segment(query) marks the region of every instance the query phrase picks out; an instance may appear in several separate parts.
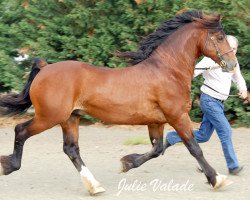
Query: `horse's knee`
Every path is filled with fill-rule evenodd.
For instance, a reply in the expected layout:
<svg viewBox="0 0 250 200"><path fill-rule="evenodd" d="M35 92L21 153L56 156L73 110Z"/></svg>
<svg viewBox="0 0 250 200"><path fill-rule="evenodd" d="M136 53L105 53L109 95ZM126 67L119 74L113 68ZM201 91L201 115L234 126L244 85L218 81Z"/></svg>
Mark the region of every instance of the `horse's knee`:
<svg viewBox="0 0 250 200"><path fill-rule="evenodd" d="M63 149L64 153L68 155L70 159L75 159L79 157L79 149L78 145L74 144L70 144L64 143Z"/></svg>
<svg viewBox="0 0 250 200"><path fill-rule="evenodd" d="M189 140L184 142L189 151L191 155L197 158L198 157L202 157L203 155L203 153L200 147L197 142L196 142L194 138L192 138Z"/></svg>
<svg viewBox="0 0 250 200"><path fill-rule="evenodd" d="M198 147L200 146L196 147L193 149L192 150L191 152L190 150L191 155L195 157L199 157L203 156L203 153L200 147Z"/></svg>

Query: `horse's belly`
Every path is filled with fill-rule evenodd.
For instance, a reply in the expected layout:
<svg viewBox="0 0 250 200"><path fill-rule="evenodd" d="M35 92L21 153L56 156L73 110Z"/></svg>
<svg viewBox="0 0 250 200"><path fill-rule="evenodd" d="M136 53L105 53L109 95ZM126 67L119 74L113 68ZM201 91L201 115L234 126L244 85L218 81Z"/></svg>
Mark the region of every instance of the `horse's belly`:
<svg viewBox="0 0 250 200"><path fill-rule="evenodd" d="M112 106L110 103L109 105L101 106L85 106L84 109L86 113L103 121L115 124L129 124L134 125L151 124L158 123L156 124L166 123L166 119L162 111L158 108L143 108L137 109L132 106Z"/></svg>

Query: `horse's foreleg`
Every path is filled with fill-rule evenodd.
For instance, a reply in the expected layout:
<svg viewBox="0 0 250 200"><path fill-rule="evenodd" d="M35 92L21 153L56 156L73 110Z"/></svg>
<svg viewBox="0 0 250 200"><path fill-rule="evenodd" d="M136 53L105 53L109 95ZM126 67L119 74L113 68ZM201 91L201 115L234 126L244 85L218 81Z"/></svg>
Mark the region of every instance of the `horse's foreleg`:
<svg viewBox="0 0 250 200"><path fill-rule="evenodd" d="M86 188L91 195L94 195L105 191L105 189L101 187L99 183L94 177L87 167L85 165L80 156L79 148L78 144L79 132L79 128L80 116L72 114L70 118L65 122L61 124L63 132L63 136L64 142L63 149L70 159L80 174L83 182Z"/></svg>
<svg viewBox="0 0 250 200"><path fill-rule="evenodd" d="M225 175L221 175L217 174L215 170L210 166L204 157L203 153L199 145L194 138L192 132L191 120L187 113L181 116L178 120L171 124L175 129L178 133L182 139L185 145L189 151L191 155L195 157L205 174L209 183L213 186L214 190L228 184L230 184L230 181L226 180L227 177Z"/></svg>
<svg viewBox="0 0 250 200"><path fill-rule="evenodd" d="M13 172L14 171L19 170L21 166L22 155L23 151L23 147L25 142L28 138L45 130L52 127L51 123L45 122L47 121L38 120L35 118L21 124L18 124L15 128L15 137L13 154L12 154L8 156L1 156L0 159L0 175L7 175Z"/></svg>
<svg viewBox="0 0 250 200"><path fill-rule="evenodd" d="M151 151L143 154L132 154L124 156L121 160L122 164L122 172L126 172L133 168L137 168L138 167L150 159L158 157L162 152L163 150L163 133L164 125L154 124L152 125L148 125L149 134L151 142L153 147L152 147Z"/></svg>

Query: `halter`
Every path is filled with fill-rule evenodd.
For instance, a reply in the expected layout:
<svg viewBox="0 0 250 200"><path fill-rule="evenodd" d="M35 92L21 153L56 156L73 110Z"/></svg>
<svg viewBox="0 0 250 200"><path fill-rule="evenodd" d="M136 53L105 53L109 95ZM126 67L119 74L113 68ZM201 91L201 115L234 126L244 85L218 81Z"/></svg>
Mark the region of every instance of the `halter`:
<svg viewBox="0 0 250 200"><path fill-rule="evenodd" d="M212 43L215 48L217 57L219 58L220 62L219 64L223 70L226 66L226 62L223 59L223 57L224 55L229 53L233 51L233 49L231 49L223 53L221 53L217 44L215 41L215 40L214 36L211 36L210 38L210 34L209 31L208 31L206 39L204 48L202 49L205 50L207 44L208 38L208 37L211 39Z"/></svg>

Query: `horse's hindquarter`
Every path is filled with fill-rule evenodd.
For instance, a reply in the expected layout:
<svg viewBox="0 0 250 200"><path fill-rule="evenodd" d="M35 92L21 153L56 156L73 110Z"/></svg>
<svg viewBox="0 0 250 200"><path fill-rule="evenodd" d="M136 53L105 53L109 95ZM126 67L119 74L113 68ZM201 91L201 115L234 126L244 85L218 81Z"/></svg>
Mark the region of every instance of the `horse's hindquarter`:
<svg viewBox="0 0 250 200"><path fill-rule="evenodd" d="M85 112L104 121L119 124L138 124L161 123L166 122L163 112L158 106L155 88L155 84L153 78L146 72L133 67L129 68L123 69L101 69L95 68L87 70L84 79L84 88L82 96L82 105Z"/></svg>
<svg viewBox="0 0 250 200"><path fill-rule="evenodd" d="M68 119L73 109L75 103L79 97L79 95L81 92L82 68L83 64L79 62L73 61L64 61L48 65L41 70L34 80L31 86L30 93L30 97L35 109L36 115L46 117L52 117L58 118L58 122L60 122ZM57 115L58 112L61 115Z"/></svg>

